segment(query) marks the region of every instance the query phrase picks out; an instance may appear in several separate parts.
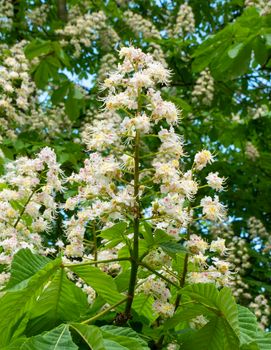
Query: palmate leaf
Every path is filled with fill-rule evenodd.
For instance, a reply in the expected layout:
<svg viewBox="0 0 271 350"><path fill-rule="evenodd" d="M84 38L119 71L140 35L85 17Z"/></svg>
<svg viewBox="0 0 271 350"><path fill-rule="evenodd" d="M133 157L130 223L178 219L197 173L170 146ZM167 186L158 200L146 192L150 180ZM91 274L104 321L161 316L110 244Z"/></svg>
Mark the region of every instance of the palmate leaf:
<svg viewBox="0 0 271 350"><path fill-rule="evenodd" d="M130 328L119 327L113 326L103 326L100 328L101 330L104 338L110 340L114 341L120 344L130 350L135 350L133 349L142 350L149 350L149 348L147 344L135 331Z"/></svg>
<svg viewBox="0 0 271 350"><path fill-rule="evenodd" d="M199 284L194 284L187 286L186 287L182 289L182 295L187 296L192 300L212 309L217 310L217 302L219 295L219 293L217 289L214 284L210 284L198 283Z"/></svg>
<svg viewBox="0 0 271 350"><path fill-rule="evenodd" d="M248 309L242 306L238 305L238 317L239 321L240 337L240 345L247 344L252 342L256 339L258 326L256 318L254 314Z"/></svg>
<svg viewBox="0 0 271 350"><path fill-rule="evenodd" d="M102 332L100 330L97 326L87 325L85 324L75 323L70 325L70 327L76 331L84 340L89 346L92 350L104 350L106 349L103 340Z"/></svg>
<svg viewBox="0 0 271 350"><path fill-rule="evenodd" d="M185 350L231 350L239 348L239 341L237 337L225 319L221 318L223 317L216 316L201 329L190 336L184 343L181 348Z"/></svg>
<svg viewBox="0 0 271 350"><path fill-rule="evenodd" d="M205 284L194 284L186 287L182 290L182 294L187 295L191 299L203 306L204 306L209 310L214 312L214 314L220 315L225 318L231 327L236 333L239 337L238 311L237 306L231 292L230 288L223 288L219 293L214 284Z"/></svg>
<svg viewBox="0 0 271 350"><path fill-rule="evenodd" d="M124 299L124 296L118 292L116 283L112 277L103 272L98 268L91 266L74 266L69 268L89 285L108 303L112 305L117 303Z"/></svg>
<svg viewBox="0 0 271 350"><path fill-rule="evenodd" d="M183 288L182 293L186 299L196 302L192 308L191 318L195 316L197 308L201 307L201 314L206 315L209 321L202 329L192 333L184 339L184 349L192 349L203 350L207 349L220 350L235 349L254 350L266 350L271 348L271 338L259 333L256 318L247 308L241 306L237 306L229 288L223 288L219 293L214 285L208 284L196 284ZM165 323L165 327L168 328L176 326L178 321L184 321L187 311L184 305L183 313L179 312L170 320Z"/></svg>
<svg viewBox="0 0 271 350"><path fill-rule="evenodd" d="M35 57L51 53L53 50L52 44L51 41L46 41L38 39L32 41L27 45L25 49L25 53L26 57L30 60L34 58Z"/></svg>
<svg viewBox="0 0 271 350"><path fill-rule="evenodd" d="M27 330L28 334L50 329L63 322L68 321L78 321L82 315L86 313L88 306L86 294L66 277L66 274L62 268L55 275L50 284L41 295L30 314L30 321Z"/></svg>
<svg viewBox="0 0 271 350"><path fill-rule="evenodd" d="M71 326L84 340L89 346L93 350L149 350L147 344L136 332L129 328L118 327L112 326L106 326L100 327L82 324L72 324Z"/></svg>
<svg viewBox="0 0 271 350"><path fill-rule="evenodd" d="M240 334L239 324L238 317L238 308L230 289L225 287L219 292L219 293L218 297L216 301L218 309L219 309L222 314L222 318L223 316L239 338Z"/></svg>
<svg viewBox="0 0 271 350"><path fill-rule="evenodd" d="M260 350L270 350L271 348L271 335L270 333L266 334L263 332L258 332L257 336L256 337L256 344L258 345L259 349Z"/></svg>
<svg viewBox="0 0 271 350"><path fill-rule="evenodd" d="M204 327L193 334L193 337L189 337L187 341L183 344L187 350L189 342L192 349L200 349L204 350L211 349L217 350L238 349L240 342L240 332L237 306L229 288L223 288L219 293L214 284L196 284L185 287L181 292L192 301L204 308L208 311L209 321ZM214 314L210 321L210 319L210 312ZM206 341L208 337L210 341ZM203 309L203 314L206 314Z"/></svg>
<svg viewBox="0 0 271 350"><path fill-rule="evenodd" d="M189 322L189 321L197 316L204 314L207 318L208 320L212 318L214 315L212 311L208 311L204 306L198 304L194 305L193 304L191 305L187 305L181 306L178 308L178 312L173 315L174 316L170 318L165 321L163 325L165 331L173 328L182 322Z"/></svg>
<svg viewBox="0 0 271 350"><path fill-rule="evenodd" d="M111 227L104 230L99 234L99 238L100 237L105 239L109 241L108 242L106 245L107 248L111 248L116 246L118 244L123 241L123 236L125 231L127 227L127 223L123 222L119 222Z"/></svg>
<svg viewBox="0 0 271 350"><path fill-rule="evenodd" d="M270 350L271 348L271 338L270 333L267 334L263 332L258 331L254 340L255 341L248 343L250 344L244 344L241 348L241 350Z"/></svg>
<svg viewBox="0 0 271 350"><path fill-rule="evenodd" d="M7 291L1 299L0 297L0 344L3 346L8 344L13 334L26 313L28 313L33 306L37 298L40 294L44 287L52 277L53 274L60 268L61 264L61 259L57 259L50 262L41 269L34 275L29 279L24 289L17 291Z"/></svg>
<svg viewBox="0 0 271 350"><path fill-rule="evenodd" d="M145 318L149 325L150 324L154 322L154 321L158 316L154 311L152 306L154 302L154 298L150 295L146 295L146 294L141 293L136 295L135 295L132 306L132 309L136 312L138 316L141 316Z"/></svg>
<svg viewBox="0 0 271 350"><path fill-rule="evenodd" d="M79 348L74 344L72 340L68 325L61 325L56 328L47 332L43 333L43 334L32 337L28 340L21 346L20 350L50 350L48 349L57 350L75 350Z"/></svg>
<svg viewBox="0 0 271 350"><path fill-rule="evenodd" d="M5 289L13 288L14 290L16 285L16 289L22 288L26 284L27 280L31 277L38 271L51 261L50 259L43 256L33 254L29 249L22 249L14 256L11 267L11 277Z"/></svg>
<svg viewBox="0 0 271 350"><path fill-rule="evenodd" d="M251 54L254 47L255 49L255 43L260 37L260 29L264 34L264 21L255 8L248 8L234 22L229 24L215 35L211 36L200 45L199 45L194 54L195 59L193 63L193 71L200 71L209 66L212 72L216 78L231 79L245 73L250 68ZM255 57L257 61L259 55Z"/></svg>

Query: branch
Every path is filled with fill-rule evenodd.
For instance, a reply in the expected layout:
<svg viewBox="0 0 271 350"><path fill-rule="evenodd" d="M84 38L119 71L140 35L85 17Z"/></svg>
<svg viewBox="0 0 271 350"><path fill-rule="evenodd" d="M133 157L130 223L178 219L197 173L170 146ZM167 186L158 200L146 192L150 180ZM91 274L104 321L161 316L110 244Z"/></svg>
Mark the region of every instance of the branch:
<svg viewBox="0 0 271 350"><path fill-rule="evenodd" d="M132 260L128 257L123 257L125 258L119 258L104 260L94 260L87 262L78 263L72 264L66 264L63 266L68 268L71 267L81 266L94 265L96 266L97 264L106 263L116 262L123 261L128 261Z"/></svg>
<svg viewBox="0 0 271 350"><path fill-rule="evenodd" d="M57 10L58 16L62 21L67 22L68 18L68 14L66 4L66 0L57 0Z"/></svg>
<svg viewBox="0 0 271 350"><path fill-rule="evenodd" d="M117 303L111 306L103 311L92 317L80 323L84 324L88 324L96 320L110 311L123 303L127 300L127 296L125 299L123 299Z"/></svg>

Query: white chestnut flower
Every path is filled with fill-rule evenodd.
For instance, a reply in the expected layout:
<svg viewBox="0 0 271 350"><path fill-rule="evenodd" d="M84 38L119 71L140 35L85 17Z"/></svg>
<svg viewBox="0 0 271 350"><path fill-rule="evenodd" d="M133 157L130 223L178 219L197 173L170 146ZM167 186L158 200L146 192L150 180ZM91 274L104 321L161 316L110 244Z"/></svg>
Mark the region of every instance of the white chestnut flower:
<svg viewBox="0 0 271 350"><path fill-rule="evenodd" d="M207 182L207 183L210 187L217 191L221 191L223 190L223 186L225 183L226 179L224 177L220 177L218 176L218 172L213 173L212 171L211 174L210 172L206 178Z"/></svg>
<svg viewBox="0 0 271 350"><path fill-rule="evenodd" d="M210 164L214 162L214 158L210 151L206 150L202 150L196 154L194 159L195 167L197 170L201 170L208 164Z"/></svg>

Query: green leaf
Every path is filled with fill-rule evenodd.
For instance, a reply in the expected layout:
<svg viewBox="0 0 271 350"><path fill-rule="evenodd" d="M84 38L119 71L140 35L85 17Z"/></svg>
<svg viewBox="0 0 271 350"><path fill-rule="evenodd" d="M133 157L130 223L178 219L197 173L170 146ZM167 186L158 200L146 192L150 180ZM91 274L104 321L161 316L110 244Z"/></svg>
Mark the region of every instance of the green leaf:
<svg viewBox="0 0 271 350"><path fill-rule="evenodd" d="M168 243L167 242L172 240L172 237L165 232L164 230L158 229L156 231L155 229L154 236L154 241L156 245L160 246L160 244L164 243Z"/></svg>
<svg viewBox="0 0 271 350"><path fill-rule="evenodd" d="M153 310L152 306L154 302L154 298L150 295L146 295L142 293L135 295L134 300L132 306L133 310L140 316L145 317L148 321L149 324L152 324L158 316Z"/></svg>
<svg viewBox="0 0 271 350"><path fill-rule="evenodd" d="M166 242L160 243L160 247L167 253L170 254L174 254L182 252L185 252L186 250L185 248L182 244L175 241L170 241Z"/></svg>
<svg viewBox="0 0 271 350"><path fill-rule="evenodd" d="M107 250L114 247L124 240L123 237L124 234L127 227L127 223L123 222L120 222L107 229L101 231L99 237L106 239L108 241L105 246Z"/></svg>
<svg viewBox="0 0 271 350"><path fill-rule="evenodd" d="M268 34L264 34L265 42L266 40L266 45L269 47L271 47L271 33L266 33Z"/></svg>
<svg viewBox="0 0 271 350"><path fill-rule="evenodd" d="M237 305L231 292L230 288L224 287L219 293L217 300L217 306L220 311L227 321L238 337L240 336L240 333L238 319L238 310Z"/></svg>
<svg viewBox="0 0 271 350"><path fill-rule="evenodd" d="M40 296L34 308L30 314L30 323L28 327L28 333L31 332L37 333L43 329L49 329L63 322L74 321L79 320L81 316L85 314L88 308L87 298L85 293L66 277L65 271L61 268L55 275L50 284Z"/></svg>
<svg viewBox="0 0 271 350"><path fill-rule="evenodd" d="M126 349L133 350L149 350L149 348L146 343L135 331L130 328L126 328L113 326L102 326L100 329L104 338L109 340L114 341L125 347Z"/></svg>
<svg viewBox="0 0 271 350"><path fill-rule="evenodd" d="M184 343L180 349L187 350L193 350L191 349L200 350L231 350L239 348L239 344L238 339L226 321L222 317L215 317L202 328L198 331L192 334Z"/></svg>
<svg viewBox="0 0 271 350"><path fill-rule="evenodd" d="M113 278L100 270L101 269L91 266L74 266L69 268L75 273L89 285L103 298L110 304L115 304L124 299L124 296L118 292L116 284Z"/></svg>
<svg viewBox="0 0 271 350"><path fill-rule="evenodd" d="M104 345L106 350L128 350L128 348L123 346L116 342L111 340L105 339L104 340Z"/></svg>
<svg viewBox="0 0 271 350"><path fill-rule="evenodd" d="M269 333L267 334L263 332L258 332L257 336L256 337L256 344L258 345L259 349L260 350L270 350L271 348L271 334Z"/></svg>
<svg viewBox="0 0 271 350"><path fill-rule="evenodd" d="M214 284L210 284L198 283L199 284L194 284L184 287L181 292L184 295L188 295L190 299L191 299L205 306L213 309L214 311L218 309L217 305L217 301L219 294L218 290L217 289Z"/></svg>
<svg viewBox="0 0 271 350"><path fill-rule="evenodd" d="M178 311L170 318L166 320L163 326L164 326L164 330L172 329L180 323L185 321L188 322L197 316L205 314L204 315L209 319L214 317L212 316L214 316L212 312L208 312L204 307L198 304L195 305L179 306Z"/></svg>
<svg viewBox="0 0 271 350"><path fill-rule="evenodd" d="M122 240L122 233L123 235L127 227L127 223L125 222L119 222L111 227L101 231L99 237L101 237L110 241L115 239L119 239Z"/></svg>
<svg viewBox="0 0 271 350"><path fill-rule="evenodd" d="M106 350L106 348L103 340L103 336L101 331L97 326L87 325L78 323L74 323L70 325L84 340L87 344L93 350Z"/></svg>
<svg viewBox="0 0 271 350"><path fill-rule="evenodd" d="M27 341L25 343L21 348L21 350L50 350L48 349L57 350L75 350L79 348L73 343L69 329L69 325L61 325L54 329L37 336L31 338Z"/></svg>
<svg viewBox="0 0 271 350"><path fill-rule="evenodd" d="M28 339L25 337L21 337L23 338L18 338L13 341L7 346L3 348L0 349L2 350L16 350L21 349L21 347Z"/></svg>
<svg viewBox="0 0 271 350"><path fill-rule="evenodd" d="M79 89L75 86L74 85L73 94L73 98L79 100L83 99L85 97L80 90L81 89Z"/></svg>
<svg viewBox="0 0 271 350"><path fill-rule="evenodd" d="M174 257L174 261L173 259L172 265L173 269L177 271L179 275L183 272L185 260L186 254L185 252L178 252Z"/></svg>
<svg viewBox="0 0 271 350"><path fill-rule="evenodd" d="M59 42L52 42L52 46L54 49L55 53L57 57L66 67L70 67L70 61L68 55L66 55L66 54L62 47L61 47Z"/></svg>
<svg viewBox="0 0 271 350"><path fill-rule="evenodd" d="M118 327L112 326L106 326L100 327L82 324L71 324L71 326L84 340L89 346L93 350L149 350L147 344L136 332L129 328Z"/></svg>
<svg viewBox="0 0 271 350"><path fill-rule="evenodd" d="M210 336L213 342L209 342L210 349L224 350L237 347L239 343L240 331L238 319L238 309L230 289L225 287L219 293L214 284L195 284L186 287L182 290L182 294L189 297L189 298L207 309L209 313L212 312L215 316L207 325L193 335L193 339L191 341L194 347L199 346L199 349L207 349L209 344L204 341ZM221 341L219 344L219 338Z"/></svg>
<svg viewBox="0 0 271 350"><path fill-rule="evenodd" d="M32 308L41 292L52 276L61 266L61 259L57 259L50 262L41 269L33 276L29 280L25 288L21 290L17 291L9 291L0 298L0 344L7 345L16 329L26 313Z"/></svg>
<svg viewBox="0 0 271 350"><path fill-rule="evenodd" d="M52 100L53 104L57 104L63 101L65 97L68 93L70 85L70 82L64 82L63 85L56 90L54 90L52 96Z"/></svg>
<svg viewBox="0 0 271 350"><path fill-rule="evenodd" d="M253 342L256 338L257 330L258 327L256 318L255 316L248 308L238 305L238 316L240 332L240 343L241 345L246 344Z"/></svg>
<svg viewBox="0 0 271 350"><path fill-rule="evenodd" d="M53 51L52 44L51 46L51 41L45 41L38 39L32 41L26 46L25 50L25 54L28 59L31 60L36 57L47 54Z"/></svg>
<svg viewBox="0 0 271 350"><path fill-rule="evenodd" d="M17 253L16 253L13 259L11 267L11 277L7 285L6 289L12 288L16 286L16 289L18 289L25 285L25 284L29 279L31 277L37 272L50 262L50 259L43 256L33 254L30 249L22 249Z"/></svg>
<svg viewBox="0 0 271 350"><path fill-rule="evenodd" d="M65 102L65 111L68 116L72 122L73 121L74 121L79 117L80 113L81 106L78 101L77 99L71 97L70 92L67 99Z"/></svg>
<svg viewBox="0 0 271 350"><path fill-rule="evenodd" d="M152 231L152 227L148 222L144 222L143 225L143 227L140 227L140 232L141 232L149 247L153 246L154 244L154 240Z"/></svg>
<svg viewBox="0 0 271 350"><path fill-rule="evenodd" d="M241 43L237 43L233 45L233 46L229 48L228 53L229 57L233 59L237 57L241 49L243 48L244 44L242 41Z"/></svg>
<svg viewBox="0 0 271 350"><path fill-rule="evenodd" d="M47 85L49 80L57 77L57 71L60 66L57 63L57 62L56 58L50 57L52 58L47 57L47 58L41 61L37 67L34 74L34 79L36 84L38 88L43 88Z"/></svg>

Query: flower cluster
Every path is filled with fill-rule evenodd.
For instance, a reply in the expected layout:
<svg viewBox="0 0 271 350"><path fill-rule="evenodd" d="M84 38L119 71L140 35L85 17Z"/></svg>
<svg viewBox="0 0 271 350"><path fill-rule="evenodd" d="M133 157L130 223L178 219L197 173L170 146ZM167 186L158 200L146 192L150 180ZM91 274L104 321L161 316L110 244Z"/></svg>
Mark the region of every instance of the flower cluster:
<svg viewBox="0 0 271 350"><path fill-rule="evenodd" d="M14 12L13 1L11 0L0 0L0 28L3 30L9 30L12 28Z"/></svg>
<svg viewBox="0 0 271 350"><path fill-rule="evenodd" d="M253 297L251 295L249 292L249 285L244 282L242 275L245 275L247 271L251 266L249 253L248 249L248 245L245 239L235 235L232 227L229 223L221 224L222 223L215 224L211 223L210 230L211 235L213 240L219 237L225 239L228 251L227 260L232 268L233 273L229 282L229 285L232 290L233 295L235 296L237 300L246 302Z"/></svg>
<svg viewBox="0 0 271 350"><path fill-rule="evenodd" d="M35 90L35 85L31 78L29 63L24 54L23 50L26 42L22 41L10 48L6 47L6 51L9 51L9 54L2 57L2 62L0 66L1 77L0 80L0 86L1 96L0 100L1 134L5 134L9 137L14 138L16 135L14 130L19 126L23 126L34 106L36 102L35 98L33 97L33 93Z"/></svg>
<svg viewBox="0 0 271 350"><path fill-rule="evenodd" d="M185 3L180 6L177 16L176 21L176 23L174 27L173 33L175 37L184 37L185 35L193 33L195 30L195 21L193 11L191 7L187 4Z"/></svg>
<svg viewBox="0 0 271 350"><path fill-rule="evenodd" d="M222 286L229 285L231 280L231 265L228 261L220 258L227 254L227 249L225 245L225 239L218 238L214 240L209 244L199 236L195 234L192 234L189 239L186 243L186 247L189 253L189 261L194 267L194 271L188 273L188 279L189 283L214 283L218 286ZM207 255L207 250L209 251Z"/></svg>
<svg viewBox="0 0 271 350"><path fill-rule="evenodd" d="M249 307L253 312L256 316L259 322L260 327L264 330L270 325L269 320L271 312L270 307L268 303L268 299L266 298L264 294L259 294L254 300L254 301L249 304Z"/></svg>
<svg viewBox="0 0 271 350"><path fill-rule="evenodd" d="M256 161L256 159L260 157L259 151L258 150L254 144L253 146L253 143L248 141L245 146L245 153L246 157L252 161Z"/></svg>
<svg viewBox="0 0 271 350"><path fill-rule="evenodd" d="M241 274L245 274L245 271L250 268L251 264L249 261L250 257L248 253L248 250L246 240L241 238L237 236L234 236L228 246L231 252L229 256L229 261L235 266L235 270L239 273Z"/></svg>
<svg viewBox="0 0 271 350"><path fill-rule="evenodd" d="M39 6L37 6L33 9L28 11L26 14L27 19L31 22L32 25L39 26L39 27L43 26L46 22L48 14L50 10L50 8L48 4L43 4Z"/></svg>
<svg viewBox="0 0 271 350"><path fill-rule="evenodd" d="M62 37L61 44L64 46L71 45L74 49L74 57L78 58L82 53L84 47L90 47L94 41L105 39L107 43L111 46L119 40L117 33L110 27L106 24L106 17L103 11L88 13L82 14L75 16L70 15L70 19L63 29L60 29L56 31Z"/></svg>
<svg viewBox="0 0 271 350"><path fill-rule="evenodd" d="M196 83L192 92L192 102L197 103L202 102L202 104L207 105L207 106L211 104L213 100L214 94L214 80L208 68L206 69L200 73L200 77L196 80Z"/></svg>
<svg viewBox="0 0 271 350"><path fill-rule="evenodd" d="M152 22L144 18L140 15L130 10L123 12L123 18L126 24L128 25L131 30L137 33L139 37L146 38L160 39L162 37L161 36L159 32L155 27Z"/></svg>
<svg viewBox="0 0 271 350"><path fill-rule="evenodd" d="M265 227L260 220L255 217L250 217L248 221L248 228L249 234L252 240L253 239L259 237L264 240L267 239L268 239L269 235Z"/></svg>
<svg viewBox="0 0 271 350"><path fill-rule="evenodd" d="M142 292L147 295L153 296L155 299L153 306L154 311L164 317L171 317L174 312L174 305L168 302L171 297L171 294L165 282L158 278L153 275L149 275L145 280L139 280L139 287L137 288L137 292Z"/></svg>
<svg viewBox="0 0 271 350"><path fill-rule="evenodd" d="M77 189L74 195L68 198L64 206L68 214L65 224L68 244L64 248L65 255L72 261L90 259L94 261L99 260L98 266L107 273L114 275L121 271L121 265L116 260L120 251L132 245L135 233L134 222L130 220L137 215L138 223L142 220L147 221L154 231L153 235L160 231L174 242L181 239L181 230L188 226L198 212L193 210L192 203L201 187L196 174L214 161L212 153L205 149L196 154L191 169L184 171L182 161L185 156L183 138L173 130L180 118L180 112L173 102L164 100L162 94L156 88L157 84L169 84L170 72L151 55L133 47L123 47L118 53L123 62L103 81L102 90L106 91L103 98L104 110L96 115L93 121L86 126L82 134L89 153L82 168L67 179ZM146 252L142 264L142 272L149 268L160 271L160 275L151 274L139 280L137 292L151 293L154 298L153 309L163 317L170 317L174 311L174 305L167 281L174 279L174 283L178 283L178 273L170 267L171 259L168 254L159 248ZM211 260L213 265L207 269L200 258L203 253L202 248L198 248L203 241L210 254L221 256L225 254L226 248L223 239L214 241L209 245L193 234L187 244L190 257L189 263L202 267L202 274L208 275L208 281L221 285L227 284L230 277L229 264L225 261L213 256ZM201 219L219 221L223 220L226 214L225 208L216 195L203 197L197 207L202 209L199 213ZM107 229L122 221L129 228L115 244L102 238ZM217 173L208 173L206 185L218 192L222 190L226 180ZM154 136L157 141L156 150L151 152L147 140ZM200 281L192 271L187 282L194 283ZM144 198L150 198L146 203Z"/></svg>
<svg viewBox="0 0 271 350"><path fill-rule="evenodd" d="M0 220L1 236L0 245L1 249L0 260L1 264L8 265L11 263L13 255L21 248L28 248L43 254L47 254L54 251L50 248L43 247L42 239L40 234L49 230L54 219L57 207L55 200L55 193L62 190L61 170L56 160L56 155L52 149L46 147L39 152L36 158L32 159L25 157L21 157L16 160L6 163L6 173L0 177L1 190L0 191L0 205L1 211Z"/></svg>
<svg viewBox="0 0 271 350"><path fill-rule="evenodd" d="M256 7L259 11L262 16L263 16L267 15L271 13L271 5L270 1L266 0L245 0L245 7Z"/></svg>
<svg viewBox="0 0 271 350"><path fill-rule="evenodd" d="M195 329L200 329L206 325L209 321L205 316L201 315L199 315L192 319L189 323L190 328Z"/></svg>
<svg viewBox="0 0 271 350"><path fill-rule="evenodd" d="M107 77L109 73L110 72L117 68L117 60L115 56L113 54L109 53L102 57L100 63L100 67L97 74L97 81L100 83L104 81Z"/></svg>
<svg viewBox="0 0 271 350"><path fill-rule="evenodd" d="M252 297L252 296L249 292L249 285L243 281L242 277L237 273L233 275L233 279L232 282L230 286L232 290L232 292L237 301L241 302L240 301L245 299L246 301L251 299Z"/></svg>
<svg viewBox="0 0 271 350"><path fill-rule="evenodd" d="M269 113L269 110L267 105L264 104L260 106L259 107L254 109L253 107L249 112L254 120L257 119L264 117Z"/></svg>
<svg viewBox="0 0 271 350"><path fill-rule="evenodd" d="M0 68L1 75L0 80L0 90L1 94L0 103L0 116L1 120L0 131L0 140L4 137L14 139L22 132L26 130L38 130L44 137L53 137L58 133L71 130L71 121L67 118L63 104L53 108L44 108L39 100L39 91L37 91L35 84L31 77L31 66L24 53L24 49L27 44L26 40L21 42L11 47L3 46Z"/></svg>
<svg viewBox="0 0 271 350"><path fill-rule="evenodd" d="M165 253L161 248L157 248L157 249L151 251L143 260L145 262L151 267L155 269L159 269L163 267L170 267L171 259L168 254Z"/></svg>
<svg viewBox="0 0 271 350"><path fill-rule="evenodd" d="M32 110L31 114L31 118L26 120L27 124L28 130L38 130L43 137L47 139L51 139L62 133L70 134L72 130L72 122L70 118L66 115L64 104L60 104L56 106L48 108L41 106L36 106L36 108Z"/></svg>

